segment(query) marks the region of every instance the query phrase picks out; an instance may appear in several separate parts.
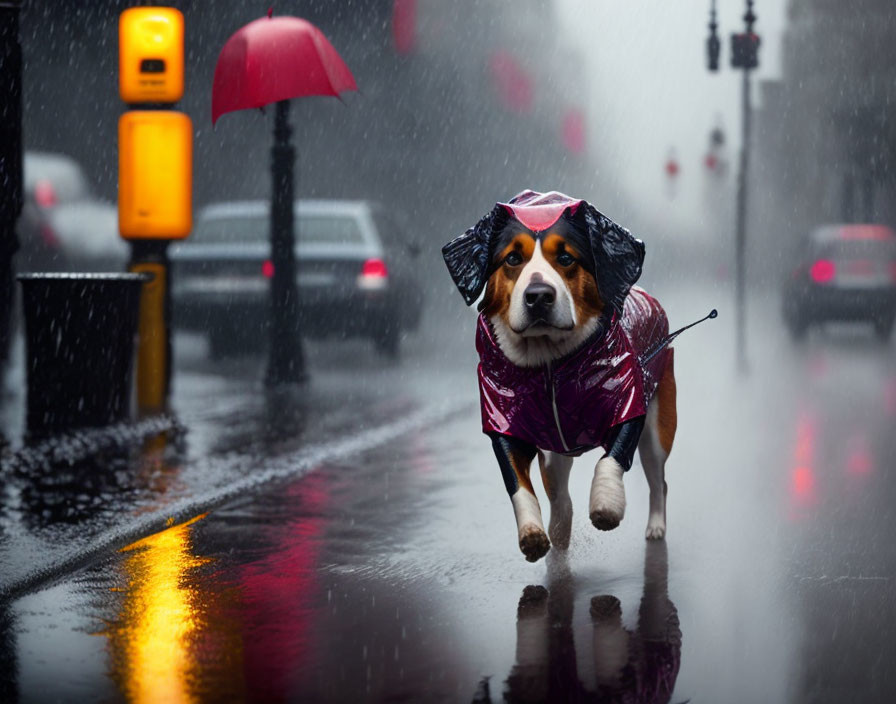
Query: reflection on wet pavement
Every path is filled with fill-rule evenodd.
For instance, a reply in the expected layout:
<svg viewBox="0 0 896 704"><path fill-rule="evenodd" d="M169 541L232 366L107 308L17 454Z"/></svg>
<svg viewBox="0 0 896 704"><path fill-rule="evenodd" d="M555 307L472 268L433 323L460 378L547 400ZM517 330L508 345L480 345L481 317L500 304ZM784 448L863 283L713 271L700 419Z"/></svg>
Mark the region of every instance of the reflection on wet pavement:
<svg viewBox="0 0 896 704"><path fill-rule="evenodd" d="M573 622L576 581L570 570L566 554L554 559L548 568L548 586L530 585L524 588L517 610L516 635L516 661L504 684L503 696L492 695L489 679L481 681L473 700L477 704L495 701L518 702L669 702L680 666L682 637L677 610L668 595L668 561L666 543L649 542L645 551L644 582L636 629L625 628L620 599L610 594L591 596L589 613L593 630L589 666L595 684L593 688L586 687L578 667Z"/></svg>
<svg viewBox="0 0 896 704"><path fill-rule="evenodd" d="M896 572L896 553L891 549L896 520L893 504L896 449L892 420L893 358L889 349L868 347L861 338L846 331L836 331L827 338L813 341L807 348L806 385L795 402L797 409L792 425L792 456L787 491L793 557L795 604L798 611L800 660L794 676L794 688L800 701L825 702L846 701L891 702L896 691L896 673L889 658L896 608L892 595Z"/></svg>
<svg viewBox="0 0 896 704"><path fill-rule="evenodd" d="M250 692L255 701L288 701L295 692L298 675L312 666L316 656L313 601L318 597L316 547L323 521L320 510L327 499L325 482L317 475L287 488L281 497L295 512L290 520L270 523L259 517L256 534L246 537L252 544L243 546L245 563L236 564L225 555L212 559L198 553L194 531L205 514L142 539L120 550L123 558L115 571L120 573L121 586L115 586L102 610L115 609L115 615L98 617L108 624L96 634L108 639L110 677L128 702L175 702L241 700ZM216 570L216 561L227 562L228 571Z"/></svg>
<svg viewBox="0 0 896 704"><path fill-rule="evenodd" d="M257 541L262 544L252 550L256 559L238 567L232 576L235 591L239 596L239 615L243 636L243 669L247 690L256 701L288 701L301 688L297 684L303 671L313 663L321 645L314 641L313 626L315 613L313 603L319 595L317 560L325 518L321 514L329 499L326 477L314 473L303 484L290 486L283 493L283 500L295 509L284 521L259 521Z"/></svg>
<svg viewBox="0 0 896 704"><path fill-rule="evenodd" d="M122 567L127 586L121 589L123 598L120 614L101 634L109 640L111 676L118 684L128 701L148 704L152 702L188 702L194 700L192 690L200 665L195 650L207 628L200 602L189 585L196 569L209 561L193 554L189 527L205 516L197 516L193 520L135 542L122 550L126 555Z"/></svg>

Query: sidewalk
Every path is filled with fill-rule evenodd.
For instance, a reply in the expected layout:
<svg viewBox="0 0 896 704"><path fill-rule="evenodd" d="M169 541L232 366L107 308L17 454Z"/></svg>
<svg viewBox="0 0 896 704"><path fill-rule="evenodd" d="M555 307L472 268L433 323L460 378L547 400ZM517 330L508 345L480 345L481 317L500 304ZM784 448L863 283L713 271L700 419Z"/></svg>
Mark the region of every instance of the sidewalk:
<svg viewBox="0 0 896 704"><path fill-rule="evenodd" d="M10 404L4 404L4 429L11 444L1 451L3 492L0 496L0 602L44 583L103 554L272 482L299 477L318 463L362 451L471 407L474 379L460 380L446 368L436 379L420 361L445 352L432 351L432 335L407 341L405 357L399 365L374 355L365 341L307 344L311 383L294 391L270 392L261 383L265 359L259 356L213 362L207 360L202 339L185 335L176 337L176 369L170 414L105 428L77 431L27 447L22 445L23 387L19 387Z"/></svg>

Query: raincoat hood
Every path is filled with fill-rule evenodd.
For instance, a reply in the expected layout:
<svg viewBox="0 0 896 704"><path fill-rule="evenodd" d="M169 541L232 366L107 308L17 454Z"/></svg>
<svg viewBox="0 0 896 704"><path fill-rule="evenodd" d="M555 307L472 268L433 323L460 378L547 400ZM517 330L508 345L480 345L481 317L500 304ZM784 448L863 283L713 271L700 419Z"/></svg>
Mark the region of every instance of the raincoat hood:
<svg viewBox="0 0 896 704"><path fill-rule="evenodd" d="M597 210L585 200L575 198L553 191L547 193L525 190L506 202L500 202L462 235L447 243L442 249L443 257L451 277L467 304L472 305L481 294L496 264L493 260L495 245L511 216L535 232L541 232L551 227L562 216L574 219L586 242L590 261L588 270L601 272L597 280L601 301L616 314L621 314L624 301L631 287L640 278L645 252L643 242L633 237L631 233Z"/></svg>
<svg viewBox="0 0 896 704"><path fill-rule="evenodd" d="M573 216L584 201L555 191L544 193L527 190L522 192L506 203L501 202L497 204L531 230L537 232L545 230L555 224L567 209Z"/></svg>

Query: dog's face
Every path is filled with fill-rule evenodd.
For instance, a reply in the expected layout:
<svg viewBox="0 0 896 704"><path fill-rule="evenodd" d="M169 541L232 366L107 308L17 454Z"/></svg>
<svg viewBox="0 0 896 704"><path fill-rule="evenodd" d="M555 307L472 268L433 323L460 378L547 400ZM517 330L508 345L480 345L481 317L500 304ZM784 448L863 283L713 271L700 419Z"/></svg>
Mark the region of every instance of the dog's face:
<svg viewBox="0 0 896 704"><path fill-rule="evenodd" d="M577 345L595 330L604 308L596 280L592 255L587 235L573 217L565 214L546 230L537 233L533 231L511 216L496 238L490 267L493 271L487 282L485 292L480 308L496 327L499 343L512 360L523 365L542 363L565 352L567 347Z"/></svg>
<svg viewBox="0 0 896 704"><path fill-rule="evenodd" d="M640 277L644 255L643 243L583 200L552 191L543 193L526 189L506 203L499 203L463 234L447 243L441 251L450 275L468 306L473 304L486 289L479 307L494 326L498 344L512 361L523 366L539 365L570 352L599 328L600 318L620 314L629 289Z"/></svg>

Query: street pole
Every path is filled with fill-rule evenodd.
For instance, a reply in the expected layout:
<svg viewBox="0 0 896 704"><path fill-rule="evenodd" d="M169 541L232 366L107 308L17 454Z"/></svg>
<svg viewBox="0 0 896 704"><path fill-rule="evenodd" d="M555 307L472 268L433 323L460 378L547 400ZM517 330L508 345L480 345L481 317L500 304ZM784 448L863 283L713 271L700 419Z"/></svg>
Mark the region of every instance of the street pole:
<svg viewBox="0 0 896 704"><path fill-rule="evenodd" d="M171 241L188 237L192 227L192 123L187 115L174 109L184 92L184 20L181 11L167 6L141 7L124 9L119 19L119 95L130 108L119 118L119 233L132 245L128 271L151 275L141 293L136 367L138 412L142 417L167 411L172 369L170 274L168 247Z"/></svg>
<svg viewBox="0 0 896 704"><path fill-rule="evenodd" d="M737 366L739 372L743 374L748 371L746 352L746 265L745 261L748 193L749 145L751 129L750 82L750 68L744 68L742 83L742 139L738 185L736 220L736 332Z"/></svg>
<svg viewBox="0 0 896 704"><path fill-rule="evenodd" d="M751 94L750 71L758 66L758 51L760 39L752 30L757 17L753 11L753 0L746 0L746 11L743 17L746 25L746 32L731 34L731 67L743 69L742 84L742 140L740 152L736 208L735 239L735 332L736 368L741 375L748 372L746 330L746 254L750 142L751 138ZM709 34L707 45L708 69L712 72L718 71L720 44L716 32L717 28L715 0L711 0Z"/></svg>
<svg viewBox="0 0 896 704"><path fill-rule="evenodd" d="M737 369L742 374L746 374L748 370L746 347L746 250L750 138L751 134L751 93L750 72L758 63L756 52L758 48L758 37L753 44L753 26L757 18L753 11L753 0L746 0L747 9L744 18L746 26L744 47L750 49L736 61L743 70L742 87L742 137L736 213L736 240L735 245L736 267L736 333Z"/></svg>
<svg viewBox="0 0 896 704"><path fill-rule="evenodd" d="M173 356L171 332L170 263L168 256L169 240L136 240L131 240L131 260L128 266L129 272L151 274L153 279L143 284L140 303L137 344L136 369L137 404L138 413L142 416L159 414L166 411L170 389Z"/></svg>
<svg viewBox="0 0 896 704"><path fill-rule="evenodd" d="M289 125L289 100L281 100L276 103L274 141L271 153L272 192L271 213L271 258L274 269L270 289L270 340L268 364L265 382L267 386L302 383L306 379L303 352L298 332L298 288L296 282L296 267L294 245L294 172L295 150L290 140L292 131Z"/></svg>
<svg viewBox="0 0 896 704"><path fill-rule="evenodd" d="M11 334L12 307L15 296L12 259L19 246L16 230L16 224L23 205L22 153L22 52L19 40L19 17L21 0L0 0L0 383L8 356Z"/></svg>

